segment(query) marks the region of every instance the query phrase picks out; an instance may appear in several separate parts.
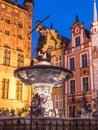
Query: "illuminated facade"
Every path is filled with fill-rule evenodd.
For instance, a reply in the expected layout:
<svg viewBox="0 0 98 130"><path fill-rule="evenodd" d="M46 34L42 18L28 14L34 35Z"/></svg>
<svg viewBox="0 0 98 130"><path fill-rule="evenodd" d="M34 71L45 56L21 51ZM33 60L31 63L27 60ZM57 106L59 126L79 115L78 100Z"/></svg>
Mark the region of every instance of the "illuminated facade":
<svg viewBox="0 0 98 130"><path fill-rule="evenodd" d="M65 38L66 37L61 36L55 31L53 31L54 33L55 38L57 42L55 44L55 48L52 50L51 55L52 56L51 63L54 63L52 64L56 66L60 66L64 67L64 51L66 50L67 46L68 42L69 44L69 39ZM60 117L64 116L65 110L64 112L65 108L65 104L64 100L65 96L64 98L65 93L63 92L65 92L64 89L64 84L59 85L61 86L55 86L53 89L52 93L53 101L54 111L55 111L57 110L59 114L59 116L62 116ZM49 42L50 44L50 41Z"/></svg>
<svg viewBox="0 0 98 130"><path fill-rule="evenodd" d="M68 117L80 117L82 111L84 107L87 113L86 117L87 116L91 116L93 111L94 111L94 103L91 98L95 98L98 90L98 43L98 23L97 16L96 1L94 1L94 20L91 26L90 31L84 28L84 24L79 21L78 16L76 16L76 22L72 25L71 29L72 35L69 45L66 51L65 52L65 61L68 61L66 62L65 63L65 68L72 70L73 74L73 78L66 82L65 85L65 90L66 94L65 95L65 103L66 101L65 108L65 116Z"/></svg>
<svg viewBox="0 0 98 130"><path fill-rule="evenodd" d="M24 84L16 79L13 75L14 70L17 68L30 65L31 61L31 53L32 45L31 47L32 42L32 38L30 34L28 37L28 33L32 30L32 16L33 2L28 0L24 0L24 5L20 5L16 2L14 2L10 0L0 0L0 110L2 110L9 109L9 110L13 109L18 113L21 108L25 106L29 101L30 103L31 98L30 93L31 95L31 89L28 85L28 87Z"/></svg>
<svg viewBox="0 0 98 130"><path fill-rule="evenodd" d="M91 63L91 50L90 33L88 30L84 29L84 24L80 22L79 21L77 17L76 20L76 21L71 28L72 33L72 37L69 44L68 48L65 55L65 61L68 61L66 62L65 63L65 68L72 70L73 74L73 78L66 82L65 85L65 92L66 92L65 96L67 99L65 108L69 109L65 111L68 112L64 115L71 117L75 117L80 116L80 113L79 113L85 102L91 107L92 99L91 100L92 96L91 81L92 77L91 72L92 69L90 65Z"/></svg>

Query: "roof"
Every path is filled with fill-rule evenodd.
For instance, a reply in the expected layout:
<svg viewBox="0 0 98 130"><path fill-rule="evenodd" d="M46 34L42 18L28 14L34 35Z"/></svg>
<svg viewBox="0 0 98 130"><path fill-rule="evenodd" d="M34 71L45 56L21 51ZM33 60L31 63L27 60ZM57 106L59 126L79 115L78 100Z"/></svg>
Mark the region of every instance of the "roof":
<svg viewBox="0 0 98 130"><path fill-rule="evenodd" d="M67 38L67 37L60 35L59 36L63 42L63 43L68 44L69 44L70 39Z"/></svg>
<svg viewBox="0 0 98 130"><path fill-rule="evenodd" d="M88 38L90 38L90 31L86 29L84 29L85 31L85 33Z"/></svg>

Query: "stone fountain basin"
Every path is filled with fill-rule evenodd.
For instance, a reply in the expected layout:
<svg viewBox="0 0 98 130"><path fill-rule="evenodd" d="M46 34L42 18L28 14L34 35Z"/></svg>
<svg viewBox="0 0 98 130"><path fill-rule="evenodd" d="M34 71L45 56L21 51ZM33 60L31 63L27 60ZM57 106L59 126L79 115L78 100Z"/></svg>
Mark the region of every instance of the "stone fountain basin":
<svg viewBox="0 0 98 130"><path fill-rule="evenodd" d="M47 62L46 63L42 64L44 63L39 64L41 63L36 64L32 66L28 66L19 68L14 71L14 76L20 80L24 83L28 85L40 86L46 85L50 86L48 85L52 85L52 86L61 84L72 77L72 73L71 71L67 69L62 67L54 66L53 65L49 63L48 65Z"/></svg>

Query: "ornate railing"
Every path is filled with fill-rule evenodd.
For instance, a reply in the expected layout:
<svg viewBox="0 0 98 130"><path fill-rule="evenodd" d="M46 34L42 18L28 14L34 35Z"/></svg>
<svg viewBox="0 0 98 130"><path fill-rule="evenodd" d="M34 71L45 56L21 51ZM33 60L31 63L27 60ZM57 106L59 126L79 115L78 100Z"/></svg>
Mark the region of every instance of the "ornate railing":
<svg viewBox="0 0 98 130"><path fill-rule="evenodd" d="M12 118L4 118L0 119L0 130L98 130L98 118L53 118L41 117L34 118L33 116L31 121L30 119L32 118L28 117L14 117Z"/></svg>

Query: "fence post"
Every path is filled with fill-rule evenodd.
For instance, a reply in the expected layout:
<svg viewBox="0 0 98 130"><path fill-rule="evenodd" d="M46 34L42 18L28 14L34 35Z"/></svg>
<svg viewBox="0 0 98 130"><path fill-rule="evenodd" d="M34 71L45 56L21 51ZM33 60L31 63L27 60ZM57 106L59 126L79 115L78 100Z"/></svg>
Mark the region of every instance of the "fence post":
<svg viewBox="0 0 98 130"><path fill-rule="evenodd" d="M3 130L6 130L7 123L6 122L5 120Z"/></svg>
<svg viewBox="0 0 98 130"><path fill-rule="evenodd" d="M17 123L17 130L19 130L19 128L21 124L20 118L18 118Z"/></svg>
<svg viewBox="0 0 98 130"><path fill-rule="evenodd" d="M24 120L24 125L23 123L24 127L24 130L27 130L25 129L26 125L25 118Z"/></svg>

